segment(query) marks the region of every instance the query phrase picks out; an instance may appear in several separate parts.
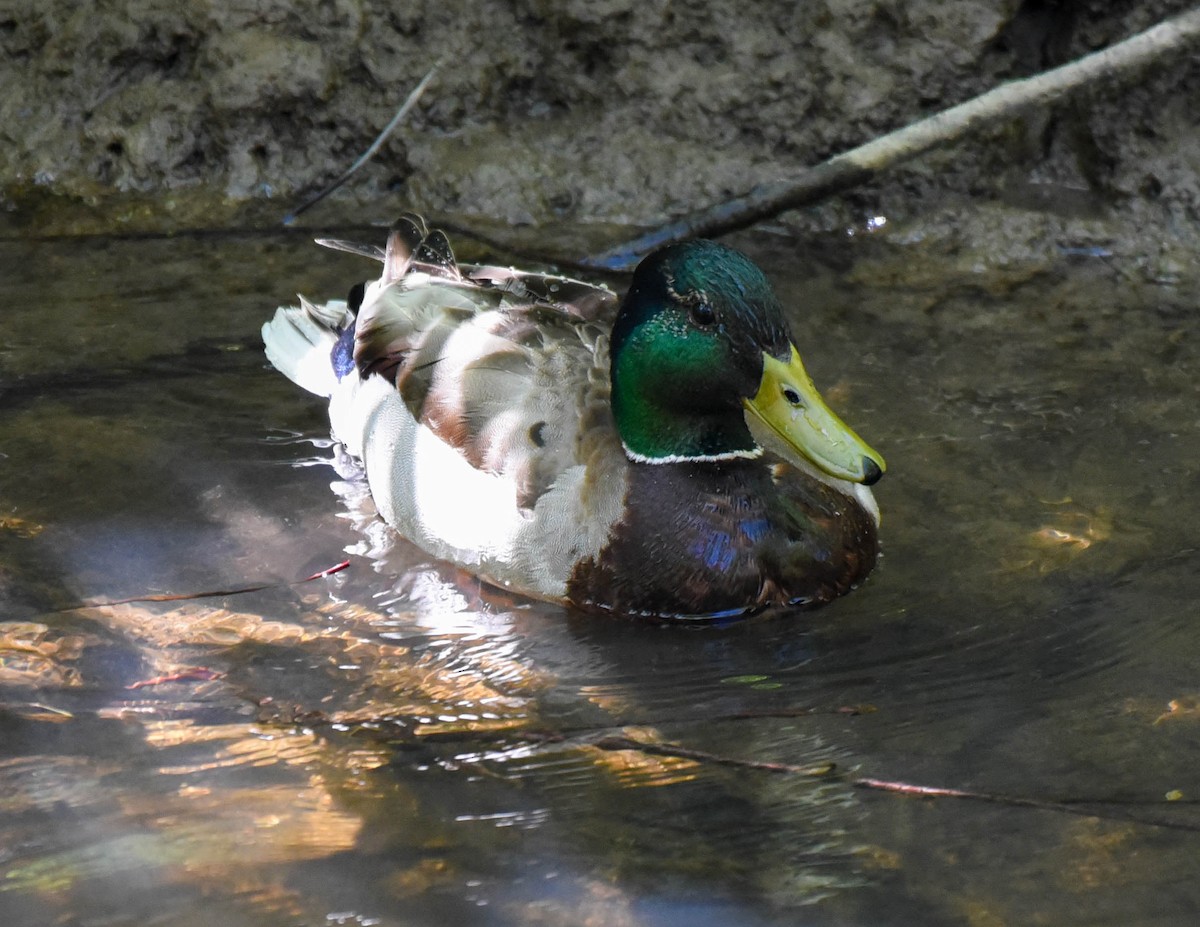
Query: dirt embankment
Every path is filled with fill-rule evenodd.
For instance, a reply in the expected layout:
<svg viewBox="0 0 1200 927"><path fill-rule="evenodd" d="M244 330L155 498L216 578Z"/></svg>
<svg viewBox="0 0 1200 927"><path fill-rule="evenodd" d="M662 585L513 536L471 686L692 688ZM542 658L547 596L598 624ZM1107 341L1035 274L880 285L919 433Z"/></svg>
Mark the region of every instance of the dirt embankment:
<svg viewBox="0 0 1200 927"><path fill-rule="evenodd" d="M276 0L234 3L133 0L79 4L73 0L8 0L0 14L0 201L19 230L180 228L278 220L290 207L337 176L363 152L428 69L440 61L439 75L405 124L355 181L307 216L315 223L383 221L402 208L416 208L467 223L652 223L813 163L1017 76L1027 75L1125 37L1193 5L1191 0L846 0L678 3L671 0ZM1114 218L1117 231L1166 224L1194 234L1200 223L1200 56L1192 54L1153 70L1132 86L1106 87L1054 111L1030 115L954 150L934 153L824 207L788 216L793 226L848 228L877 213L912 219L948 199Z"/></svg>

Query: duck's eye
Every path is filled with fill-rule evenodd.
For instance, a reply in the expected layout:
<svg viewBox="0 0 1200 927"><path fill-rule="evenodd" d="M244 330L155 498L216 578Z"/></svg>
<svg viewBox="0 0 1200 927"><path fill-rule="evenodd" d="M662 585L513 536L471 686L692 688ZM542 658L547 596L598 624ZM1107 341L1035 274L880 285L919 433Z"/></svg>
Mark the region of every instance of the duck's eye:
<svg viewBox="0 0 1200 927"><path fill-rule="evenodd" d="M801 397L797 390L790 386L783 386L782 393L786 401L793 406L799 406L801 403Z"/></svg>
<svg viewBox="0 0 1200 927"><path fill-rule="evenodd" d="M696 325L703 328L709 327L715 323L717 318L715 309L708 302L698 302L691 306L689 313L690 320Z"/></svg>

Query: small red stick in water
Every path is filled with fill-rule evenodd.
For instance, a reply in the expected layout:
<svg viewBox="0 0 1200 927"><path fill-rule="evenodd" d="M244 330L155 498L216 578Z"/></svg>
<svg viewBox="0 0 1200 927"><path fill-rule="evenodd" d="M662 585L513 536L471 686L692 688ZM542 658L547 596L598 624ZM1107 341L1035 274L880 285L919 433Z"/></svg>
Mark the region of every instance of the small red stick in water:
<svg viewBox="0 0 1200 927"><path fill-rule="evenodd" d="M178 672L136 682L127 686L126 689L133 690L172 682L189 681L193 680L206 681L220 678L225 674L203 667L193 667Z"/></svg>
<svg viewBox="0 0 1200 927"><path fill-rule="evenodd" d="M331 567L313 574L297 582L307 582L335 574L347 569L350 565L350 560L347 559Z"/></svg>

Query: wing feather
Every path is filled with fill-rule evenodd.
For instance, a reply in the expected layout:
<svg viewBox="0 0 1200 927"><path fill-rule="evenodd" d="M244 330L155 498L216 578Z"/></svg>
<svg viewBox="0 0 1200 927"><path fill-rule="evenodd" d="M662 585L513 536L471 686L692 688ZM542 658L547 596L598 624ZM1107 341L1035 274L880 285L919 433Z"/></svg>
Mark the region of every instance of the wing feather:
<svg viewBox="0 0 1200 927"><path fill-rule="evenodd" d="M567 279L499 268L458 266L443 234L429 231L409 217L402 217L389 238L382 278L368 288L356 322L354 360L362 377L378 375L392 381L415 419L464 456L474 468L505 477L515 485L520 506L530 510L564 470L583 462L590 449L587 431L613 428L608 404L607 339L601 334L615 311L616 298L610 290Z"/></svg>

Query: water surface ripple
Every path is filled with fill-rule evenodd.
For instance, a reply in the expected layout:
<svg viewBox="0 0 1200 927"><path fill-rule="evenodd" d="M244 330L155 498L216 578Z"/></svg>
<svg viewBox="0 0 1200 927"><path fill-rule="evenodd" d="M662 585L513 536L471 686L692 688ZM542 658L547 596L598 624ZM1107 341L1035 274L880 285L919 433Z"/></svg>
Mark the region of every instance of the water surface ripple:
<svg viewBox="0 0 1200 927"><path fill-rule="evenodd" d="M1038 266L965 269L913 250L865 252L852 267L829 268L780 239L742 239L778 285L817 384L890 462L880 487L884 558L863 588L819 613L696 631L595 619L506 596L430 559L380 525L354 469L329 442L324 410L265 365L256 330L279 300L339 295L365 266L282 233L276 238L0 243L4 316L0 358L0 920L8 927L131 925L561 925L1188 923L1200 899L1193 873L1200 833L1153 826L1155 818L1196 826L1200 569L1194 498L1200 479L1200 378L1192 283L1154 284L1051 248ZM1095 815L864 792L851 781L861 776L1050 800L1107 799ZM350 569L322 580L206 599L81 605L149 595L291 582L350 557ZM836 768L828 777L776 772L735 762Z"/></svg>

